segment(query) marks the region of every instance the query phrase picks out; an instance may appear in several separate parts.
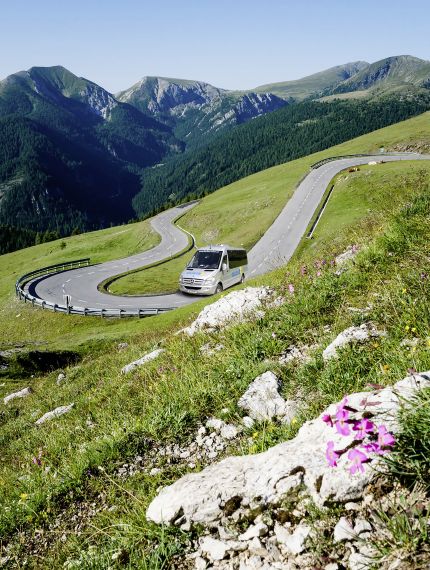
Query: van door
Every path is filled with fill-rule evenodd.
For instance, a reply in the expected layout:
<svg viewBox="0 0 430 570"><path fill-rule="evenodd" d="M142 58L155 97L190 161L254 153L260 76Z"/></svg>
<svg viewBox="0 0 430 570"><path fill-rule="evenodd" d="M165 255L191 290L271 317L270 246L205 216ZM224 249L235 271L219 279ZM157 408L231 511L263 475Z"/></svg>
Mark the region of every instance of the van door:
<svg viewBox="0 0 430 570"><path fill-rule="evenodd" d="M221 270L224 265L226 265L226 271L222 270L222 276L223 288L225 289L231 286L232 282L232 276L231 274L232 272L229 267L229 262L227 254L224 254L222 260Z"/></svg>

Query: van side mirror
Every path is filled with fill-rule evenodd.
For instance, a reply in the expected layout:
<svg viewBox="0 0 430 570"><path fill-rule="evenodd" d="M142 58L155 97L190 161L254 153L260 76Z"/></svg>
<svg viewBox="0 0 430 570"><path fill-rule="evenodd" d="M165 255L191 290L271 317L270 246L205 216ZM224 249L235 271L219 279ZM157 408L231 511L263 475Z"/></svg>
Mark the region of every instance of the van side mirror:
<svg viewBox="0 0 430 570"><path fill-rule="evenodd" d="M223 263L222 266L222 270L223 272L227 271L227 267L228 268L226 263Z"/></svg>

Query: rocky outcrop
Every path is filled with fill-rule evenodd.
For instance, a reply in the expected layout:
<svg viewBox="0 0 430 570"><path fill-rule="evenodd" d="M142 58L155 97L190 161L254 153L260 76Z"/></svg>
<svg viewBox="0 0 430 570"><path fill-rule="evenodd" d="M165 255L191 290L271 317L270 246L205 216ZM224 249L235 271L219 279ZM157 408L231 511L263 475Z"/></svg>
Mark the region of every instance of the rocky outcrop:
<svg viewBox="0 0 430 570"><path fill-rule="evenodd" d="M74 407L74 403L71 403L73 404L58 407L51 411L46 413L34 423L38 426L39 426L47 422L57 418L69 412Z"/></svg>
<svg viewBox="0 0 430 570"><path fill-rule="evenodd" d="M147 113L151 114L158 119L173 121L179 125L185 123L189 131L186 137L188 143L210 132L218 131L224 128L234 126L278 109L288 104L287 101L271 93L257 93L251 92L242 94L221 89L200 81L194 81L157 77L145 77L133 86L117 96L119 100L130 104Z"/></svg>
<svg viewBox="0 0 430 570"><path fill-rule="evenodd" d="M4 403L5 405L9 403L11 401L18 398L23 398L29 396L32 392L30 387L27 387L17 392L12 393L4 397Z"/></svg>
<svg viewBox="0 0 430 570"><path fill-rule="evenodd" d="M263 374L254 380L240 399L237 405L247 412L249 417L257 421L272 420L276 418L284 422L290 422L297 413L297 404L293 401L285 401L279 393L279 380L273 372L268 371Z"/></svg>
<svg viewBox="0 0 430 570"><path fill-rule="evenodd" d="M332 343L329 344L323 352L323 359L326 361L337 357L339 349L348 345L358 343L364 342L372 338L384 336L385 332L376 330L378 329L371 323L365 323L358 327L350 327L346 329L335 338Z"/></svg>
<svg viewBox="0 0 430 570"><path fill-rule="evenodd" d="M354 439L354 435L344 436L331 429L323 420L323 416L335 414L337 408L333 403L319 418L305 423L294 439L280 444L261 454L241 457L230 457L195 474L188 474L172 485L163 489L146 510L148 519L160 524L192 524L217 525L227 515L241 509L255 507L260 508L278 504L285 497L296 492L299 488L304 489L317 505L322 505L327 501L347 502L359 498L365 487L375 476L376 470L370 467L351 475L348 469L346 456L341 454L336 469L329 467L325 454L328 442L333 441L335 450L346 450ZM349 406L361 414L370 410L375 422L379 419L392 431L396 429L398 412L401 402L411 397L417 389L430 385L430 373L408 377L391 387L377 391L352 394L348 398ZM378 466L378 458L373 463Z"/></svg>
<svg viewBox="0 0 430 570"><path fill-rule="evenodd" d="M121 371L123 374L127 374L139 367L143 366L145 364L150 361L155 359L164 352L164 349L157 349L132 362L123 367Z"/></svg>
<svg viewBox="0 0 430 570"><path fill-rule="evenodd" d="M214 303L206 306L190 326L180 331L190 336L192 336L200 331L214 331L229 323L234 323L242 321L253 316L261 316L265 313L262 310L264 303L269 301L273 295L273 291L267 287L248 287L242 290L235 291L226 295Z"/></svg>

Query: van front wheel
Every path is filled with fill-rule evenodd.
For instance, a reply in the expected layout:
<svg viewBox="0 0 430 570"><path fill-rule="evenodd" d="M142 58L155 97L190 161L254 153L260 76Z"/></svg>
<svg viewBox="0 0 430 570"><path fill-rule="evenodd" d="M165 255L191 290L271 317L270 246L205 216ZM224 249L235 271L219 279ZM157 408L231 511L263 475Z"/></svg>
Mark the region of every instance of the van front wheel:
<svg viewBox="0 0 430 570"><path fill-rule="evenodd" d="M215 294L218 294L222 292L223 290L223 285L220 283L219 282L216 288Z"/></svg>

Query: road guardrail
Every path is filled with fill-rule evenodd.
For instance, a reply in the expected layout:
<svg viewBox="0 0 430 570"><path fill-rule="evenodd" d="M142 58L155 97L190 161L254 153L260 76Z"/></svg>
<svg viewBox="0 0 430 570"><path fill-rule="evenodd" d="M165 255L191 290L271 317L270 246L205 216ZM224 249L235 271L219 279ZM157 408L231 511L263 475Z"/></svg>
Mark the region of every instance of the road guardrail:
<svg viewBox="0 0 430 570"><path fill-rule="evenodd" d="M412 152L403 152L399 153L391 152L385 153L373 153L357 154L343 155L328 157L317 162L311 165L309 169L316 169L320 167L329 162L338 160L343 159L355 158L366 157L378 158L379 160L383 161L385 155L397 155L402 156L410 154L411 155L415 155L418 153Z"/></svg>
<svg viewBox="0 0 430 570"><path fill-rule="evenodd" d="M83 259L60 263L42 268L36 270L25 274L18 278L15 285L16 294L19 299L30 303L34 306L60 313L84 316L95 316L105 318L112 318L135 317L141 318L158 314L169 311L176 307L126 309L116 308L101 308L83 307L66 304L64 305L47 301L33 295L29 291L25 289L26 285L35 279L43 276L88 266L90 265L90 258Z"/></svg>

